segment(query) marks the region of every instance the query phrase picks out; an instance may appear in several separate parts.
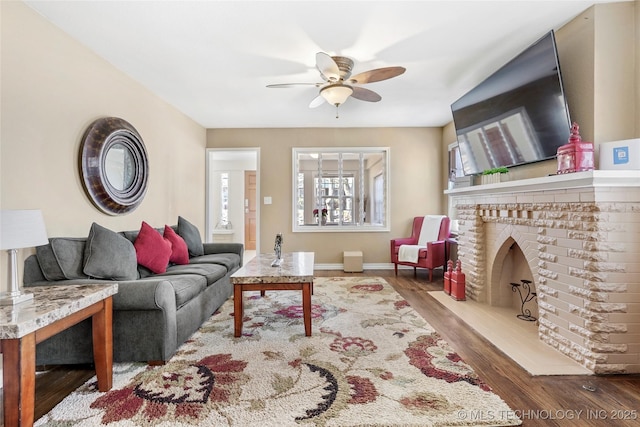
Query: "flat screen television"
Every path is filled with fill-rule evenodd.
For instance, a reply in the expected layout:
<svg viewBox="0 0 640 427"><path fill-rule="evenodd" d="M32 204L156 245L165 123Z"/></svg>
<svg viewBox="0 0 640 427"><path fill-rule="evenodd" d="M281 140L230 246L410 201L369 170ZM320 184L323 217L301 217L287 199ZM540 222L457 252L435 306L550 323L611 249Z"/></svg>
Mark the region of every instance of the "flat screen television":
<svg viewBox="0 0 640 427"><path fill-rule="evenodd" d="M552 30L451 105L460 154L465 175L473 175L498 167L508 167L541 161L555 157L559 146L566 144L570 133L571 121L563 87L554 33Z"/></svg>

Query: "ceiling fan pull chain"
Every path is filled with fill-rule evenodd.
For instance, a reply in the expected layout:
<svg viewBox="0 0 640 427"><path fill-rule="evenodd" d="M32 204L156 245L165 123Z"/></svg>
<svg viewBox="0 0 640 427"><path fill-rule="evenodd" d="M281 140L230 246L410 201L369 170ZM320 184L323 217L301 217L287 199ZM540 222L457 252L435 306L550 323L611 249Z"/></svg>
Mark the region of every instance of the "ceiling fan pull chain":
<svg viewBox="0 0 640 427"><path fill-rule="evenodd" d="M339 104L336 104L336 119L340 118L339 117Z"/></svg>

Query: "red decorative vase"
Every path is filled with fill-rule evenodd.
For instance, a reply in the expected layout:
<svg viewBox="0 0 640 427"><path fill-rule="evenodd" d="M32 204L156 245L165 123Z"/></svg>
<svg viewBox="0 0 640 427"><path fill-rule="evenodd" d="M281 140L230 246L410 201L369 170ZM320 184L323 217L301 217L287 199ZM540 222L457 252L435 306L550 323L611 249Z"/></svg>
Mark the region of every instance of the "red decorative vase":
<svg viewBox="0 0 640 427"><path fill-rule="evenodd" d="M451 295L454 299L458 301L462 301L466 299L465 274L461 270L461 261L457 259L455 270L451 274Z"/></svg>
<svg viewBox="0 0 640 427"><path fill-rule="evenodd" d="M451 275L453 268L453 261L448 259L447 264L447 268L444 274L444 292L448 295L452 294L451 293Z"/></svg>
<svg viewBox="0 0 640 427"><path fill-rule="evenodd" d="M594 146L592 142L583 142L579 133L579 128L578 124L574 122L571 129L571 134L568 140L568 143L558 148L557 153L557 174L594 170Z"/></svg>

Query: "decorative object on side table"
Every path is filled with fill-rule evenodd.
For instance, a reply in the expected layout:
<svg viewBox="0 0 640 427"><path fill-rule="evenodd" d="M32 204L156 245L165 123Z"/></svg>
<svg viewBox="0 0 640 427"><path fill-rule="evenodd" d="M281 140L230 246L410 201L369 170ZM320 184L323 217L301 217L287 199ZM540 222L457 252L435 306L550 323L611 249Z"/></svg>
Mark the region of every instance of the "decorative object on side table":
<svg viewBox="0 0 640 427"><path fill-rule="evenodd" d="M574 122L571 128L571 133L568 139L568 143L562 146L557 149L557 174L594 170L594 146L592 142L583 142L579 133L579 125Z"/></svg>
<svg viewBox="0 0 640 427"><path fill-rule="evenodd" d="M33 294L29 293L25 293L20 290L18 279L17 260L17 249L26 248L47 244L48 242L45 226L42 214L40 210L1 210L0 215L0 249L8 251L8 290L4 292L0 293L0 305L13 305L33 299Z"/></svg>
<svg viewBox="0 0 640 427"><path fill-rule="evenodd" d="M283 240L282 233L278 233L275 239L274 250L276 258L274 260L271 264L272 267L280 266L282 262L282 246Z"/></svg>

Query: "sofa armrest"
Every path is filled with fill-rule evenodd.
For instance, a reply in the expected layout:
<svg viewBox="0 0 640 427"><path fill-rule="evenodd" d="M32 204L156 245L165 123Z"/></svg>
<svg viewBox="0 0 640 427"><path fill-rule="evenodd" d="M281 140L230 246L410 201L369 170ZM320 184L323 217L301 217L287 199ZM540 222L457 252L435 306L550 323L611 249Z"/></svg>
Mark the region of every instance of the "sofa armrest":
<svg viewBox="0 0 640 427"><path fill-rule="evenodd" d="M160 279L142 280L118 282L118 293L113 296L113 308L119 310L162 310L169 313L176 311L175 290L169 281Z"/></svg>
<svg viewBox="0 0 640 427"><path fill-rule="evenodd" d="M244 245L240 243L203 243L204 255L223 253L234 253L240 255L240 267L242 267L243 261Z"/></svg>
<svg viewBox="0 0 640 427"><path fill-rule="evenodd" d="M175 291L169 280L164 279L150 278L131 281L114 281L89 279L85 280L81 279L54 281L41 281L25 284L25 288L41 286L59 286L85 284L118 283L118 292L113 295L113 310L160 310L170 313L175 313L176 309Z"/></svg>

